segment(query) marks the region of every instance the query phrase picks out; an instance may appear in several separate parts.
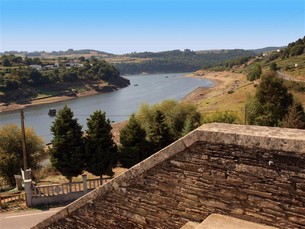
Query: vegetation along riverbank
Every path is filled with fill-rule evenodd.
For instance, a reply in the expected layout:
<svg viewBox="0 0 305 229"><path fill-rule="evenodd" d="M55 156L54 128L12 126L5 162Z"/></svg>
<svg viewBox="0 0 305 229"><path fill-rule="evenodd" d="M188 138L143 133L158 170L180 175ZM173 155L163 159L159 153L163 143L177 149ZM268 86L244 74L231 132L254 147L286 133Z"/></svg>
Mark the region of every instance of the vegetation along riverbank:
<svg viewBox="0 0 305 229"><path fill-rule="evenodd" d="M15 110L30 106L56 102L71 99L81 96L87 96L99 93L110 92L129 85L129 80L121 77L119 71L112 65L103 60L98 59L94 57L87 59L82 58L70 60L66 58L60 59L45 59L22 57L11 54L1 56L0 76L0 112Z"/></svg>

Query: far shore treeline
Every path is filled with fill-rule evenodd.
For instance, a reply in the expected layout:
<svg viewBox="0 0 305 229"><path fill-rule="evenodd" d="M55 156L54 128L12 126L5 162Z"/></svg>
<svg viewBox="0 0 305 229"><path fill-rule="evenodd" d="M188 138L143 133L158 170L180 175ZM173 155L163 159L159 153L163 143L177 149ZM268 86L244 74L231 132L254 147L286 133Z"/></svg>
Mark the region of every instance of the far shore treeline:
<svg viewBox="0 0 305 229"><path fill-rule="evenodd" d="M239 49L229 50L220 50L198 51L193 51L189 49L185 49L184 51L178 50L167 51L154 53L150 52L135 53L127 54L126 57L128 57L132 60L138 60L134 61L114 63L115 66L119 69L122 74L138 74L143 72L152 73L156 73L191 72L196 71L203 68L212 67L216 65L223 64L227 62L232 60L245 58L248 59L256 55L253 51Z"/></svg>
<svg viewBox="0 0 305 229"><path fill-rule="evenodd" d="M88 90L105 91L109 91L129 85L129 81L119 75L147 73L163 73L186 72L192 72L203 68L215 66L236 60L237 63L246 61L251 57L255 56L255 52L241 49L229 50L194 51L187 49L182 51L178 50L160 52L156 53L149 52L137 53L133 53L122 55L116 55L93 50L76 50L70 49L66 51L52 52L9 52L3 53L0 58L0 102L7 104L16 102L21 103L27 103L30 101L47 97L59 95L77 96L78 93Z"/></svg>
<svg viewBox="0 0 305 229"><path fill-rule="evenodd" d="M115 87L123 87L129 84L128 80L120 76L120 72L112 65L105 61L91 56L89 59L82 58L70 60L66 58L62 59L47 59L31 58L27 57L23 58L12 54L1 56L0 79L0 102L16 102L21 99L34 99L41 95L50 96L48 95L64 94L73 96L77 94L79 90L83 90L89 88L101 91L103 86L113 85Z"/></svg>

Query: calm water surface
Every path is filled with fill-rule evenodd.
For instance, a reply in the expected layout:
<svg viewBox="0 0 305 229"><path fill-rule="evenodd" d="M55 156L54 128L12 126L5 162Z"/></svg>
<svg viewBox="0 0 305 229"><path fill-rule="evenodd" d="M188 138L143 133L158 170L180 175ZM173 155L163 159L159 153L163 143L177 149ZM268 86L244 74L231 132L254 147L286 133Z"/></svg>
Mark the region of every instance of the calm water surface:
<svg viewBox="0 0 305 229"><path fill-rule="evenodd" d="M165 99L170 99L179 100L198 87L209 87L213 86L213 82L205 79L183 77L186 73L174 73L170 74L158 74L138 75L124 76L130 80L130 86L110 93L78 98L67 101L27 108L24 110L25 116L25 127L33 127L35 131L39 136L43 137L46 142L50 142L52 136L50 132L50 127L55 118L55 117L48 117L48 111L50 108L61 109L64 105L68 105L73 111L75 116L83 126L84 131L86 128L86 120L94 111L99 110L105 111L109 120L116 122L122 121L128 119L129 115L137 111L140 105L145 102L145 103L152 104L160 102ZM8 123L17 123L20 127L20 115L19 111L0 114L0 127Z"/></svg>

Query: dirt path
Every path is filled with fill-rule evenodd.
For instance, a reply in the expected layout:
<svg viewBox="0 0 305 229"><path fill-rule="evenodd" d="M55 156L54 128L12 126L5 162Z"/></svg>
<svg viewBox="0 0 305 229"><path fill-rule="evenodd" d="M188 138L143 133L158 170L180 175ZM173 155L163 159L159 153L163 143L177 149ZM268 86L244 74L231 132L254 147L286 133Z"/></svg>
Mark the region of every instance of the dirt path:
<svg viewBox="0 0 305 229"><path fill-rule="evenodd" d="M277 71L278 76L281 78L285 79L286 80L298 82L305 82L305 80L300 80L296 79L285 73L280 71Z"/></svg>

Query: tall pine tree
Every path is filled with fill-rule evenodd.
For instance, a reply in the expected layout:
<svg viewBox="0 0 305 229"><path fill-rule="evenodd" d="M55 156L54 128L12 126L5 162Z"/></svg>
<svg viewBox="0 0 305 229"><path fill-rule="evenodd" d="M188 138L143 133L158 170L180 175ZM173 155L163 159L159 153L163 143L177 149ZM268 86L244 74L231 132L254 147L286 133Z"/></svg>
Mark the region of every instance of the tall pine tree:
<svg viewBox="0 0 305 229"><path fill-rule="evenodd" d="M87 121L88 130L87 131L85 147L86 151L86 169L91 173L98 176L102 177L103 174L108 175L113 175L112 169L115 164L117 156L117 147L113 140L111 131L112 129L109 119L106 120L106 116L105 112L95 111L90 117Z"/></svg>
<svg viewBox="0 0 305 229"><path fill-rule="evenodd" d="M120 141L121 145L119 148L119 159L123 167L129 168L143 160L151 154L151 149L147 140L146 139L146 132L141 126L139 122L135 117L136 116L132 115L129 120L125 127L120 131Z"/></svg>
<svg viewBox="0 0 305 229"><path fill-rule="evenodd" d="M150 123L150 125L148 133L148 140L152 145L153 152L156 152L160 150L173 142L168 125L166 124L165 117L161 111L157 110L156 109L153 119L152 123Z"/></svg>
<svg viewBox="0 0 305 229"><path fill-rule="evenodd" d="M51 157L51 162L52 166L56 169L63 175L71 182L73 177L81 174L84 168L84 147L82 128L78 123L77 119L72 117L74 116L72 111L69 107L65 106L62 110L59 111L55 121L53 122L53 126L51 127L51 131L53 135L52 143L52 147L49 152Z"/></svg>

